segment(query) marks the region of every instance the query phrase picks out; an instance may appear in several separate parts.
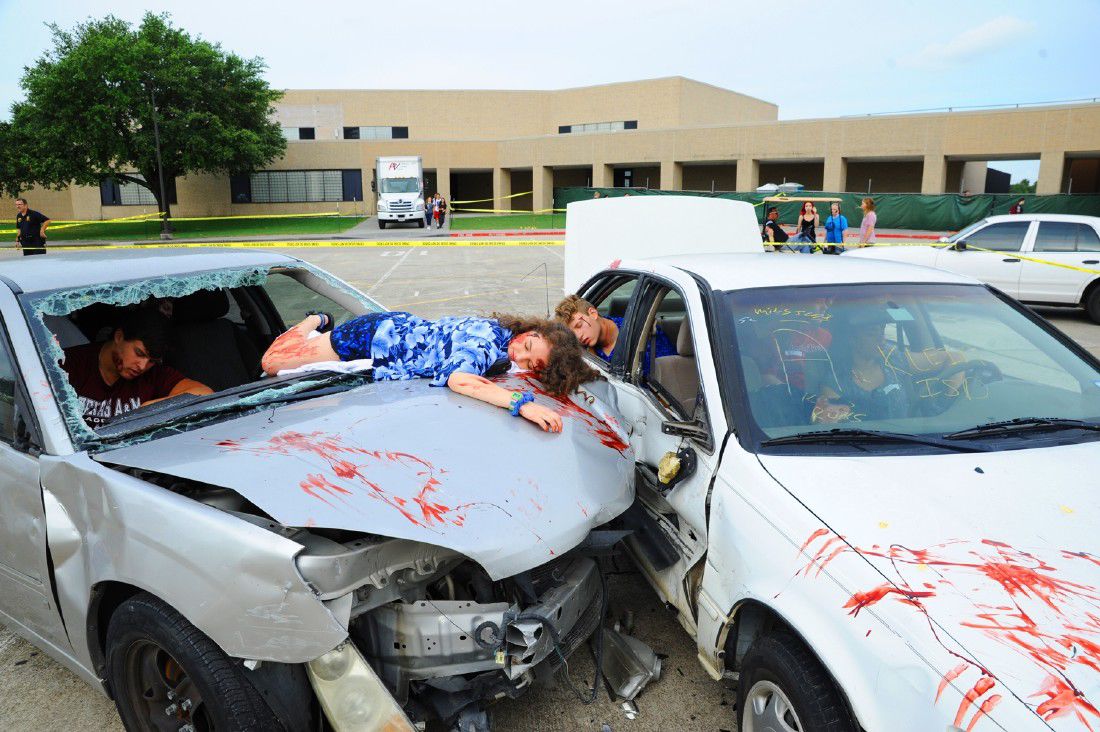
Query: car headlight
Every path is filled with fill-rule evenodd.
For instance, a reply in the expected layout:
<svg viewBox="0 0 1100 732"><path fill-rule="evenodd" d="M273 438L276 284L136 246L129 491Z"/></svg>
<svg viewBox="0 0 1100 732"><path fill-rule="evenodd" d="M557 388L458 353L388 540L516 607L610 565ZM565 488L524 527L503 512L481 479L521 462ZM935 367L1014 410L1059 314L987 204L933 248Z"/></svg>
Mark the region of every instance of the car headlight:
<svg viewBox="0 0 1100 732"><path fill-rule="evenodd" d="M381 211L387 211L388 209L388 203L385 201L379 201L378 206L378 210Z"/></svg>
<svg viewBox="0 0 1100 732"><path fill-rule="evenodd" d="M345 642L335 649L308 663L307 671L311 684L328 720L336 732L367 732L384 729L396 732L413 732L415 728L380 679L351 642Z"/></svg>

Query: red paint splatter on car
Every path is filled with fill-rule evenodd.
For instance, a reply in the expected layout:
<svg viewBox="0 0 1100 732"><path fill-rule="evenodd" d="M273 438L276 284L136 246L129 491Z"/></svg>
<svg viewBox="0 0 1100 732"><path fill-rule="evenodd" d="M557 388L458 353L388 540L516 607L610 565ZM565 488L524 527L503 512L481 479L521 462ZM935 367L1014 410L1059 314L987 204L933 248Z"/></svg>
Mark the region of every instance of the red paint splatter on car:
<svg viewBox="0 0 1100 732"><path fill-rule="evenodd" d="M966 728L966 732L972 732L980 719L988 715L1002 700L1002 696L998 694L993 694L983 701L971 721Z"/></svg>
<svg viewBox="0 0 1100 732"><path fill-rule="evenodd" d="M935 701L938 702L942 693L947 686L969 668L971 664L965 663L961 663L946 673L943 677L937 688L937 692L935 696Z"/></svg>
<svg viewBox="0 0 1100 732"><path fill-rule="evenodd" d="M961 728L965 719L969 707L979 698L983 696L995 686L995 681L991 677L982 675L975 683L971 689L967 691L960 703L953 723L955 727Z"/></svg>
<svg viewBox="0 0 1100 732"><path fill-rule="evenodd" d="M247 452L259 455L313 456L321 459L331 475L310 473L298 486L307 494L333 507L332 498L344 501L356 493L355 489L367 489L365 494L390 506L414 525L431 528L448 524L461 528L465 522L465 510L475 503L449 507L435 497L443 483L436 476L444 473L424 458L404 452L368 449L346 444L341 435L332 435L317 431L306 434L294 431L284 431L271 437L267 442L252 444L230 439L220 441L215 444L225 450ZM376 481L368 478L371 463L386 462L406 469L419 489L407 498L384 488ZM418 506L419 514L407 509L410 500Z"/></svg>
<svg viewBox="0 0 1100 732"><path fill-rule="evenodd" d="M512 379L521 381L525 388L536 394L536 402L539 396L552 403L543 405L554 409L560 416L577 420L603 445L625 456L630 446L615 429L612 422L617 426L617 422L613 420L609 421L602 420L567 397L549 394L532 374L522 372L493 378L495 382L506 382Z"/></svg>
<svg viewBox="0 0 1100 732"><path fill-rule="evenodd" d="M1088 730L1093 730L1084 714L1087 713L1094 717L1100 718L1100 711L1085 698L1080 692L1070 686L1061 678L1051 675L1046 678L1040 690L1030 696L1035 697L1047 696L1046 700L1038 705L1036 712L1041 718L1048 722L1061 717L1072 715Z"/></svg>
<svg viewBox="0 0 1100 732"><path fill-rule="evenodd" d="M928 597L933 596L935 592L902 589L889 584L884 584L864 592L857 592L844 604L843 608L850 609L850 615L855 616L863 609L875 604L883 599L889 594L895 594L900 595L902 600L915 601L914 598Z"/></svg>
<svg viewBox="0 0 1100 732"><path fill-rule="evenodd" d="M816 539L831 533L830 529L824 528L819 528L811 534L803 544L799 547L799 553L803 553Z"/></svg>
<svg viewBox="0 0 1100 732"><path fill-rule="evenodd" d="M971 730L1001 701L1001 694L981 699L994 685L994 674L974 660L959 653L941 639L935 609L940 597L949 602L959 597L959 591L968 587L975 610L972 617L958 621L962 627L978 630L1000 644L1016 651L1044 672L1045 680L1034 696L1048 697L1036 710L1046 720L1072 715L1090 730L1089 722L1100 715L1080 689L1091 688L1095 681L1072 680L1087 668L1089 674L1100 673L1100 589L1059 576L1059 568L1034 552L1021 550L996 539L950 541L917 550L897 544L866 548L850 545L833 532L818 529L809 536L800 551L812 553L810 562L795 573L810 577L813 564L820 568L845 551L888 560L898 575L896 580L852 595L842 606L851 616L891 595L922 613L937 644L963 662L944 674L936 692L936 702L951 683L973 666L982 675L964 695L954 724L961 728L969 711L977 707L966 729ZM917 593L909 589L904 575L907 567L934 572L933 581L919 582L926 592ZM1079 551L1059 550L1063 559L1081 560L1100 565L1095 555ZM993 590L1004 594L1001 602L982 602L974 599ZM939 587L949 588L951 592L938 593Z"/></svg>

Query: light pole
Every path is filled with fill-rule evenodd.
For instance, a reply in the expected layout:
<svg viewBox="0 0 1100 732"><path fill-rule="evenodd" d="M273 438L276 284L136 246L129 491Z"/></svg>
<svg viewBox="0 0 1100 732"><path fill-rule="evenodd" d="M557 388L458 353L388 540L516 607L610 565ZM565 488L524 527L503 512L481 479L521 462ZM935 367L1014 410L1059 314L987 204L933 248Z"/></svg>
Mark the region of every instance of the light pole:
<svg viewBox="0 0 1100 732"><path fill-rule="evenodd" d="M159 129L156 110L155 91L152 85L150 85L151 108L153 123L155 147L155 155L159 182L160 199L162 210L161 223L162 223L160 239L171 239L172 237L169 226L168 217L168 204L165 190L163 169L161 159Z"/></svg>

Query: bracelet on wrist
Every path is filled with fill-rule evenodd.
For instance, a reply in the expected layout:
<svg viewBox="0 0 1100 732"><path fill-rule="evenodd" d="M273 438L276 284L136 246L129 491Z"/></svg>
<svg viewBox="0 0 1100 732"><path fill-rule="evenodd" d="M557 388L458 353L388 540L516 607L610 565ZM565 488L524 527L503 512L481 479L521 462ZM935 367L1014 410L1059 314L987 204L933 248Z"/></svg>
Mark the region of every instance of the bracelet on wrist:
<svg viewBox="0 0 1100 732"><path fill-rule="evenodd" d="M526 404L534 401L534 395L528 391L522 392L513 392L511 396L509 409L512 416L519 416L522 406Z"/></svg>

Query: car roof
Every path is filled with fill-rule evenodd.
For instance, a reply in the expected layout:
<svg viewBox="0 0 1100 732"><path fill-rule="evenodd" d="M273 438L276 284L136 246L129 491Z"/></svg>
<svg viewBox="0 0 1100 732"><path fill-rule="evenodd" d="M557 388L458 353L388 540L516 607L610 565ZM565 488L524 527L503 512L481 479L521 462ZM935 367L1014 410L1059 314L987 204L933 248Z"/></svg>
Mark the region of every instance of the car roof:
<svg viewBox="0 0 1100 732"><path fill-rule="evenodd" d="M1083 223L1095 226L1100 225L1100 217L1083 215L1044 213L1022 213L1020 214L1004 214L984 217L982 221L993 223L1009 221L1041 221Z"/></svg>
<svg viewBox="0 0 1100 732"><path fill-rule="evenodd" d="M700 276L715 290L734 290L764 287L865 283L916 282L959 284L981 284L976 279L942 270L904 263L842 256L823 256L769 253L729 254L675 255L644 260L622 261L620 268L651 269L657 274L662 266L677 268Z"/></svg>
<svg viewBox="0 0 1100 732"><path fill-rule="evenodd" d="M45 255L18 258L0 262L0 276L26 293L75 288L122 281L148 279L161 276L175 276L211 270L298 264L299 260L281 254L249 249L196 249L188 250L152 249L146 250L137 245L130 248L103 250L88 246L88 251L52 251Z"/></svg>

